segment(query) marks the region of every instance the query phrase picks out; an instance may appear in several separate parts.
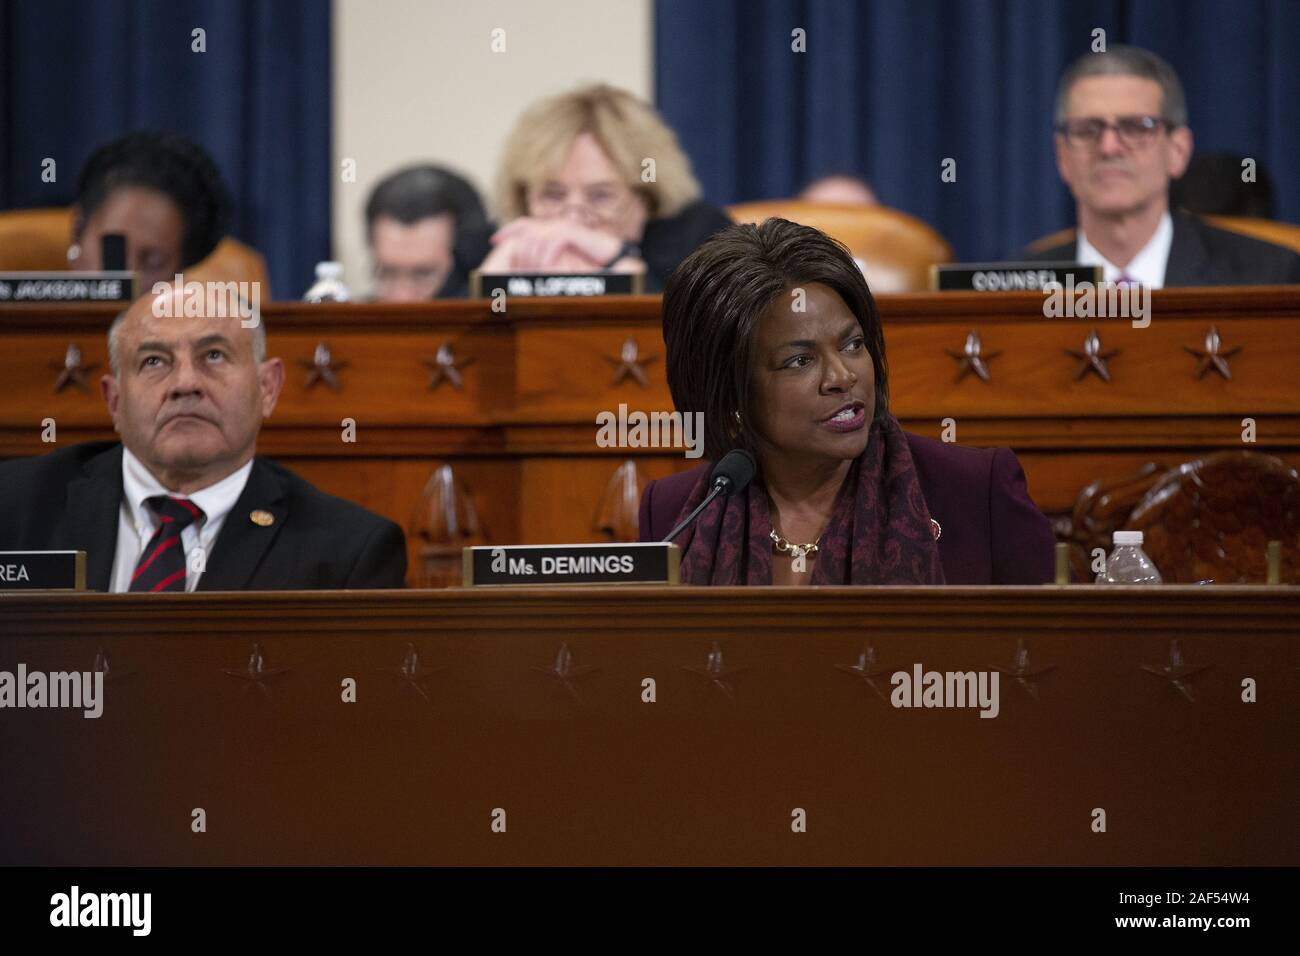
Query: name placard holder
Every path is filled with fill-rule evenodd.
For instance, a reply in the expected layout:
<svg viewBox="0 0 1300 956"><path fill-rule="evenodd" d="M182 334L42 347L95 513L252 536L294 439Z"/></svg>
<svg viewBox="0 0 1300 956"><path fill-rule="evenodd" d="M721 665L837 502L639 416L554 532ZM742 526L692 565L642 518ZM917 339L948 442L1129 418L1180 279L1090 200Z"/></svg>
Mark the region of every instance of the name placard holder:
<svg viewBox="0 0 1300 956"><path fill-rule="evenodd" d="M470 273L470 295L474 298L492 298L502 291L508 297L579 297L641 294L644 286L644 275L637 273L623 273L607 272L560 274L538 273L485 274L475 270Z"/></svg>
<svg viewBox="0 0 1300 956"><path fill-rule="evenodd" d="M463 585L469 586L514 585L537 586L557 586L591 584L679 584L680 549L677 545L658 543L611 543L525 546L476 546L463 548Z"/></svg>
<svg viewBox="0 0 1300 956"><path fill-rule="evenodd" d="M76 590L81 591L86 589L86 551L0 551L0 591L19 590Z"/></svg>
<svg viewBox="0 0 1300 956"><path fill-rule="evenodd" d="M0 272L0 304L17 303L131 302L134 297L134 273L129 271L101 271L97 272Z"/></svg>
<svg viewBox="0 0 1300 956"><path fill-rule="evenodd" d="M1048 282L1058 282L1064 287L1071 275L1075 286L1086 281L1096 285L1102 281L1103 271L1101 267L1066 261L1046 262L968 263L930 266L930 286L932 291L973 291L982 292L1041 291Z"/></svg>

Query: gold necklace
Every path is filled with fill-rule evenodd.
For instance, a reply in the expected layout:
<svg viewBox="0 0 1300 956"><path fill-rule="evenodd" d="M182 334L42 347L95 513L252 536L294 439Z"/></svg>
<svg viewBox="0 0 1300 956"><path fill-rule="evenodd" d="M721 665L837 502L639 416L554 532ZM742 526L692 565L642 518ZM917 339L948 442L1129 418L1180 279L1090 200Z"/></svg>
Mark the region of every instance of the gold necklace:
<svg viewBox="0 0 1300 956"><path fill-rule="evenodd" d="M819 550L818 542L814 542L806 544L793 544L779 534L773 527L769 535L774 544L776 551L790 554L792 558L792 570L797 573L803 573L806 569L806 556Z"/></svg>

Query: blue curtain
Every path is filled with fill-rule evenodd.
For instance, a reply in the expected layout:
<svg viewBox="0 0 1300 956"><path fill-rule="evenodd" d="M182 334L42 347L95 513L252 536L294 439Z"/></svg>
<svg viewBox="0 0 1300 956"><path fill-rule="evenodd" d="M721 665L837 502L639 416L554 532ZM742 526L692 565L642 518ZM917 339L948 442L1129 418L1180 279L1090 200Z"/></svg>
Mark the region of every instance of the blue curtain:
<svg viewBox="0 0 1300 956"><path fill-rule="evenodd" d="M1300 3L1288 0L888 0L656 0L656 103L691 156L708 198L719 203L792 196L810 179L833 172L853 172L870 180L882 201L935 225L965 260L1004 259L1035 238L1074 223L1073 202L1055 170L1050 138L1056 82L1069 61L1090 49L1093 29L1105 29L1108 43L1129 43L1153 50L1171 63L1184 83L1197 150L1230 150L1256 159L1273 177L1279 218L1300 222L1300 77L1295 50L1300 47ZM941 163L955 158L957 182L941 182ZM792 30L805 30L807 53L792 53Z"/></svg>
<svg viewBox="0 0 1300 956"><path fill-rule="evenodd" d="M185 134L208 148L225 176L235 203L232 233L266 255L275 296L294 298L312 281L314 262L328 257L330 245L330 4L325 0L5 0L0 15L0 208L65 205L73 200L79 168L96 146L134 128L163 129ZM48 156L57 161L57 182L41 182L41 163ZM206 52L192 52L192 30L206 31Z"/></svg>

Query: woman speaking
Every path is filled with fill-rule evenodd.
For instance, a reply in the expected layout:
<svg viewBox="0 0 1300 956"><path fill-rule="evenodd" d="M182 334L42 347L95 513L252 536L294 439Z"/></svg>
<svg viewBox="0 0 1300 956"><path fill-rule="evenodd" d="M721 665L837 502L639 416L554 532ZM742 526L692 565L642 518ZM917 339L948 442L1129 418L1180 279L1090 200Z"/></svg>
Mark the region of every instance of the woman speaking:
<svg viewBox="0 0 1300 956"><path fill-rule="evenodd" d="M882 325L864 276L845 249L823 233L780 218L757 225L734 225L716 235L685 259L667 281L662 310L668 381L677 410L704 413L706 460L715 461L734 447L748 450L758 462L758 476L741 492L714 500L675 541L682 547L681 576L684 583L716 585L809 584L1025 584L1051 581L1053 533L1029 497L1020 465L1010 449L967 449L906 433L890 412ZM640 503L641 540L658 540L702 501L710 489L708 465L648 484Z"/></svg>

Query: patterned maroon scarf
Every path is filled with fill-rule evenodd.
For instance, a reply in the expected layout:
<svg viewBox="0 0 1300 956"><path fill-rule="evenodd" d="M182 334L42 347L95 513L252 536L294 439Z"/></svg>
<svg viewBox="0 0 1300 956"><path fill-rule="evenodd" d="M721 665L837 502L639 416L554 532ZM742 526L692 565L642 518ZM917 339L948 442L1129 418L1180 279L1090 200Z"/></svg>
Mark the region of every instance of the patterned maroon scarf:
<svg viewBox="0 0 1300 956"><path fill-rule="evenodd" d="M874 585L944 584L944 576L928 510L905 435L892 415L883 422L872 422L866 450L854 463L838 496L828 525L818 544L811 583L815 585L847 584ZM677 541L684 551L679 571L683 583L706 585L763 585L772 583L773 543L770 538L770 500L758 477L743 492L715 500ZM683 518L707 495L710 473L704 469L678 517Z"/></svg>

